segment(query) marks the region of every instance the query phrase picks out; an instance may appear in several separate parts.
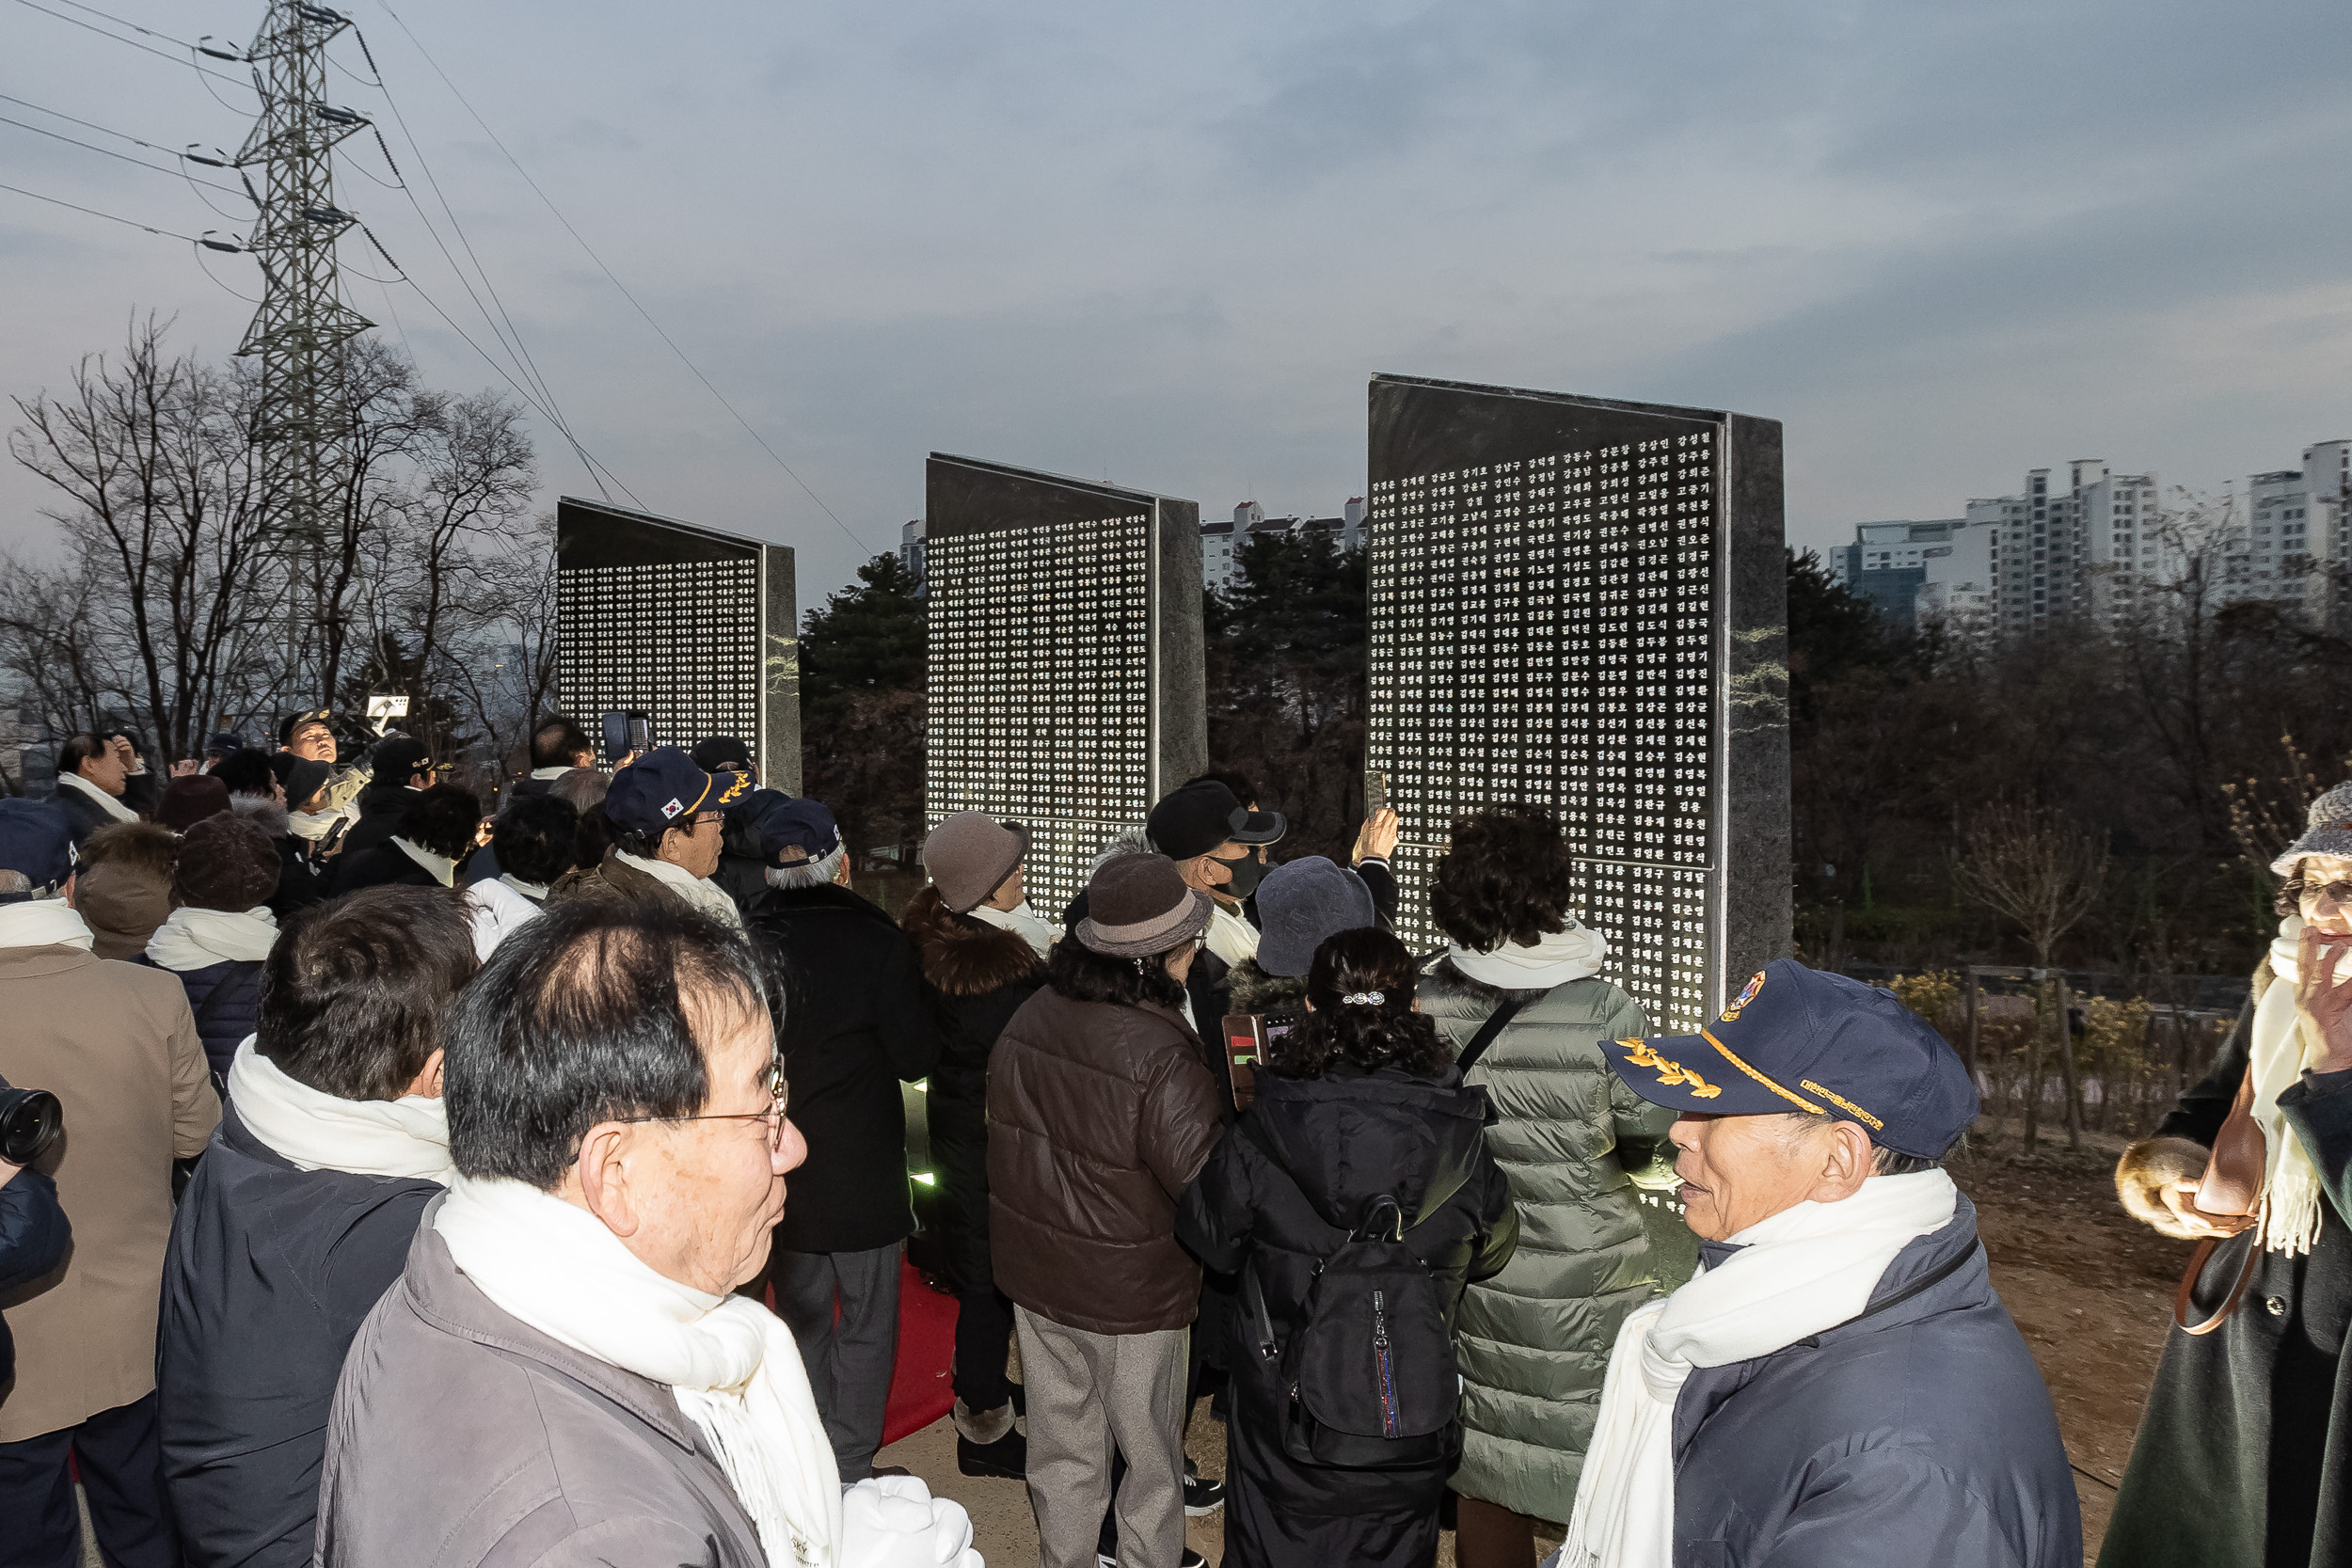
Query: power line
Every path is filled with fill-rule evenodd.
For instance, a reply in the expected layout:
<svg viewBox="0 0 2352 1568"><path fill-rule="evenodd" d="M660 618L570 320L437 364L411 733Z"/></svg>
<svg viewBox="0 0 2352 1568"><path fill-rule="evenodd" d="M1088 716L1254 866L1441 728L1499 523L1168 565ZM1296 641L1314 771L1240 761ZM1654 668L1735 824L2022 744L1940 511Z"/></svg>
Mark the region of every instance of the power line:
<svg viewBox="0 0 2352 1568"><path fill-rule="evenodd" d="M527 404L562 429L562 424L504 365L461 327L416 280L407 274L363 223L359 230L394 273L397 280L410 286L437 318L489 365ZM567 438L601 490L603 481L596 476L599 469L643 511L645 504L607 467L593 457L576 439Z"/></svg>
<svg viewBox="0 0 2352 1568"><path fill-rule="evenodd" d="M250 84L211 70L194 62L132 39L127 39L77 18L39 4L34 0L16 0L21 5L92 32L99 36L180 64L189 65L200 73L240 87L249 87ZM122 25L134 25L125 22Z"/></svg>
<svg viewBox="0 0 2352 1568"><path fill-rule="evenodd" d="M12 126L138 166L175 177L185 177L192 183L234 197L243 193L226 186L197 179L183 169L153 164L53 131L0 115L0 124Z"/></svg>
<svg viewBox="0 0 2352 1568"><path fill-rule="evenodd" d="M204 243L198 238L165 230L12 185L0 182L0 189L126 226L139 229L146 232L186 242L193 245Z"/></svg>
<svg viewBox="0 0 2352 1568"><path fill-rule="evenodd" d="M536 387L545 405L543 410L558 431L586 462L585 454L574 438L547 381L539 372L508 312L455 214L388 87L381 85L382 71L378 69L379 87L397 126L413 153L461 246L465 250L491 300L497 307L500 320L494 320L445 244L409 185L378 132L379 146L404 194L407 196L431 236L495 336L515 360L517 369ZM364 50L364 40L355 26L355 36L359 38ZM596 476L591 467L592 481Z"/></svg>
<svg viewBox="0 0 2352 1568"><path fill-rule="evenodd" d="M589 245L428 52L387 0L378 1L431 68L512 166L592 261L661 340L738 423L852 542L863 549L869 542L858 536L808 484L711 382Z"/></svg>

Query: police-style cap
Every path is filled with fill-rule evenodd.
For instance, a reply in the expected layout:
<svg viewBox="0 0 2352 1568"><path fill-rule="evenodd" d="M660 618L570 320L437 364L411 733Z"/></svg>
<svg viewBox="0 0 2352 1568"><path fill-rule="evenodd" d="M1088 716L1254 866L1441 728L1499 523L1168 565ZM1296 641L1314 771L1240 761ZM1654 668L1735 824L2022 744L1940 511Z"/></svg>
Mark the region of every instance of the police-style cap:
<svg viewBox="0 0 2352 1568"><path fill-rule="evenodd" d="M1979 1094L1958 1055L1936 1031L1888 990L1782 958L1754 976L1718 1021L1692 1036L1667 1036L1603 1042L1604 1054L1630 1089L1645 1101L1685 1111L1719 1115L1808 1113L1841 1117L1866 1128L1873 1143L1916 1158L1939 1159L1979 1115Z"/></svg>
<svg viewBox="0 0 2352 1568"><path fill-rule="evenodd" d="M626 832L659 836L671 827L691 828L697 812L721 810L751 788L748 775L727 772L715 776L697 766L686 752L675 747L660 747L615 772L603 804L608 817Z"/></svg>

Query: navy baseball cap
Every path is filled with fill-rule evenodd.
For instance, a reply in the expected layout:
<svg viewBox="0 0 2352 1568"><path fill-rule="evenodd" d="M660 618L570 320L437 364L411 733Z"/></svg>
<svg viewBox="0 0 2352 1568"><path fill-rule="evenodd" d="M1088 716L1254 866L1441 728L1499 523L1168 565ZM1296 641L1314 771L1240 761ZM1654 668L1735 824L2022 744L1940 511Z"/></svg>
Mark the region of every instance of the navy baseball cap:
<svg viewBox="0 0 2352 1568"><path fill-rule="evenodd" d="M1781 958L1755 975L1716 1022L1691 1036L1665 1036L1602 1042L1609 1063L1633 1092L1652 1103L1709 1115L1817 1114L1839 1117L1863 1125L1875 1144L1915 1158L1939 1159L1979 1114L1978 1090L1956 1053L1936 1030L1887 990Z"/></svg>
<svg viewBox="0 0 2352 1568"><path fill-rule="evenodd" d="M671 827L691 828L696 813L726 807L750 788L748 776L731 772L715 776L697 766L687 752L675 747L659 747L615 772L603 804L608 817L625 831L658 836Z"/></svg>
<svg viewBox="0 0 2352 1568"><path fill-rule="evenodd" d="M844 844L834 816L823 803L813 799L779 796L759 811L753 825L761 854L771 863L783 866L798 866L827 858ZM797 847L803 854L787 862L779 858L783 851Z"/></svg>
<svg viewBox="0 0 2352 1568"><path fill-rule="evenodd" d="M204 748L204 753L207 758L219 758L243 749L246 744L242 736L232 732L223 732L213 735L207 741Z"/></svg>
<svg viewBox="0 0 2352 1568"><path fill-rule="evenodd" d="M38 894L62 883L74 870L75 859L71 825L61 809L50 802L19 798L0 798L0 868L23 873ZM0 901L15 901L30 895L0 895Z"/></svg>

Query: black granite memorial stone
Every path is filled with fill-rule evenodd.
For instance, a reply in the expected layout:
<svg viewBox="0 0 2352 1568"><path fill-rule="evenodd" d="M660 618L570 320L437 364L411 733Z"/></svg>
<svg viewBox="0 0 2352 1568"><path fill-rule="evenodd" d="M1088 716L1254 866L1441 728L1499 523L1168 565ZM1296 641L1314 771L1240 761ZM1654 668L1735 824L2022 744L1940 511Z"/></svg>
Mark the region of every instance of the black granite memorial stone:
<svg viewBox="0 0 2352 1568"><path fill-rule="evenodd" d="M1207 767L1198 509L1193 502L934 452L928 461L926 530L929 622L927 816L931 824L954 811L979 810L1025 824L1032 837L1024 878L1034 907L1054 918L1084 885L1102 844L1140 828L1153 800Z"/></svg>
<svg viewBox="0 0 2352 1568"><path fill-rule="evenodd" d="M604 503L565 497L558 505L558 688L567 710L591 725L602 711L639 710L650 715L658 741L688 748L714 734L739 736L752 749L765 785L797 795L802 778L794 553L791 549Z"/></svg>
<svg viewBox="0 0 2352 1568"><path fill-rule="evenodd" d="M1791 943L1780 424L1742 415L1382 375L1370 388L1370 674L1367 761L1371 788L1400 812L1401 935L1422 951L1444 943L1428 915L1427 882L1454 819L1484 807L1523 800L1554 810L1575 845L1583 917L1612 942L1610 975L1644 1004L1655 1030L1692 1030L1721 1010L1725 992Z"/></svg>

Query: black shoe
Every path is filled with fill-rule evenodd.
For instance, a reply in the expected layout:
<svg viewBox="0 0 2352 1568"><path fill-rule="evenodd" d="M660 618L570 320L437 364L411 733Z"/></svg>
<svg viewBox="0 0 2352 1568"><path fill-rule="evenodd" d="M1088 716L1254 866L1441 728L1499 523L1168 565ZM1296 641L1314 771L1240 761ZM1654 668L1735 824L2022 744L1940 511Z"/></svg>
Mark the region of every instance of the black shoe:
<svg viewBox="0 0 2352 1568"><path fill-rule="evenodd" d="M1025 1480L1025 1437L1017 1431L1009 1431L1004 1436L991 1444L977 1444L958 1433L957 1453L959 1469L964 1476L1019 1480Z"/></svg>
<svg viewBox="0 0 2352 1568"><path fill-rule="evenodd" d="M1181 1555L1181 1568L1206 1568L1206 1560L1195 1550L1185 1546ZM1115 1544L1108 1548L1098 1548L1098 1563L1101 1568L1118 1568Z"/></svg>
<svg viewBox="0 0 2352 1568"><path fill-rule="evenodd" d="M1210 1514L1222 1508L1225 1502L1225 1486L1222 1481L1203 1478L1194 1473L1193 1464L1188 1459L1184 1479L1184 1513L1195 1517Z"/></svg>

